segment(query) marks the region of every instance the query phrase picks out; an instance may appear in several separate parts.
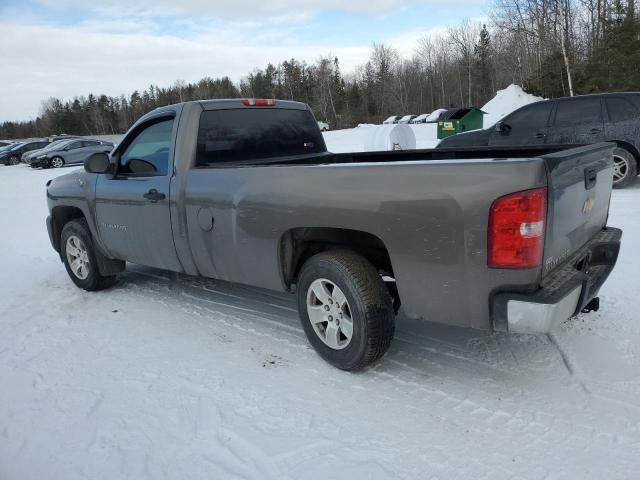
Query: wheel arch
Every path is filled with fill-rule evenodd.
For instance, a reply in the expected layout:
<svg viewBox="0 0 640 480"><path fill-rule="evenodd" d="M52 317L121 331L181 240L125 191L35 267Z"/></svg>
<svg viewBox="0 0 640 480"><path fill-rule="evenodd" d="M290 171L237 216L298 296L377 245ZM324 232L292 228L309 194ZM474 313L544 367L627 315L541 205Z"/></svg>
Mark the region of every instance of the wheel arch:
<svg viewBox="0 0 640 480"><path fill-rule="evenodd" d="M630 142L622 140L615 140L614 142L618 147L623 149L629 152L635 159L638 166L638 170L640 173L640 152L637 147Z"/></svg>
<svg viewBox="0 0 640 480"><path fill-rule="evenodd" d="M54 247L58 252L62 260L61 235L62 231L65 225L70 221L78 219L82 219L86 222L93 242L96 258L101 276L114 275L125 270L127 264L122 260L109 258L104 252L91 230L92 230L89 220L83 211L79 208L75 206L56 206L51 211L52 242Z"/></svg>
<svg viewBox="0 0 640 480"><path fill-rule="evenodd" d="M282 278L286 288L290 290L293 284L295 284L301 267L311 256L331 249L342 248L351 250L365 258L382 274L390 277L394 277L392 264L388 249L384 243L378 236L365 231L340 228L318 227L302 227L287 230L281 237L279 244L279 261Z"/></svg>
<svg viewBox="0 0 640 480"><path fill-rule="evenodd" d="M72 206L57 206L52 209L51 213L52 223L51 221L52 231L52 242L54 242L54 247L56 251L61 252L60 243L60 236L65 224L74 219L82 218L86 220L86 217L84 213L80 208Z"/></svg>

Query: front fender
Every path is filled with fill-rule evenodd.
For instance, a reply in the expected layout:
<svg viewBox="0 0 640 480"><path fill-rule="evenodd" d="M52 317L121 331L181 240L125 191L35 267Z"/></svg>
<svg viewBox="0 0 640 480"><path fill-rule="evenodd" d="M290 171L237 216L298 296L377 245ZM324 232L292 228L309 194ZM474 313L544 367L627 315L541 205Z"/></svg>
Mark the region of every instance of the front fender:
<svg viewBox="0 0 640 480"><path fill-rule="evenodd" d="M96 246L108 257L111 257L101 240L95 219L95 193L96 175L81 171L76 171L71 173L57 177L47 182L47 202L52 224L51 228L54 239L59 236L62 226L68 219L80 216L85 217ZM54 244L60 242L52 242L57 251L60 250Z"/></svg>

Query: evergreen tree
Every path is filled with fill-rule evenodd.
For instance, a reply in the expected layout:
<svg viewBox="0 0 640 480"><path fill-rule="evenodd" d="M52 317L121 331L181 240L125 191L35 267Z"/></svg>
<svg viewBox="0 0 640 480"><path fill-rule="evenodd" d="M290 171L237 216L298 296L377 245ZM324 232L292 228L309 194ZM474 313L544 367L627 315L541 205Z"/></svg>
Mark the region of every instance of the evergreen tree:
<svg viewBox="0 0 640 480"><path fill-rule="evenodd" d="M490 33L484 24L480 32L479 40L474 49L475 65L475 73L474 78L476 93L475 98L482 101L478 103L484 104L488 99L492 97L493 92L491 76L492 67L491 50L491 42Z"/></svg>
<svg viewBox="0 0 640 480"><path fill-rule="evenodd" d="M585 91L590 92L621 91L635 91L640 89L640 22L631 10L621 19L608 21L602 46L596 49L587 65L585 75Z"/></svg>

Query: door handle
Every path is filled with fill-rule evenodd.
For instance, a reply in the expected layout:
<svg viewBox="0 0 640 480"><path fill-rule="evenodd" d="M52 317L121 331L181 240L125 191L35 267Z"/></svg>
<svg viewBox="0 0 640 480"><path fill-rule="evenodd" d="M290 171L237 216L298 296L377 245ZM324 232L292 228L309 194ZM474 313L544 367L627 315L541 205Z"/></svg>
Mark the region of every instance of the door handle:
<svg viewBox="0 0 640 480"><path fill-rule="evenodd" d="M150 189L148 192L143 195L146 199L150 200L152 203L156 203L157 201L162 200L166 198L166 194L159 192L155 189Z"/></svg>
<svg viewBox="0 0 640 480"><path fill-rule="evenodd" d="M600 129L594 128L590 130L590 133L593 134L597 134L602 132L602 130Z"/></svg>
<svg viewBox="0 0 640 480"><path fill-rule="evenodd" d="M584 171L585 187L586 191L591 189L596 185L597 181L597 171L595 167L590 167L592 168L586 168Z"/></svg>
<svg viewBox="0 0 640 480"><path fill-rule="evenodd" d="M538 133L534 136L538 139L541 139L546 137L546 134L542 133Z"/></svg>

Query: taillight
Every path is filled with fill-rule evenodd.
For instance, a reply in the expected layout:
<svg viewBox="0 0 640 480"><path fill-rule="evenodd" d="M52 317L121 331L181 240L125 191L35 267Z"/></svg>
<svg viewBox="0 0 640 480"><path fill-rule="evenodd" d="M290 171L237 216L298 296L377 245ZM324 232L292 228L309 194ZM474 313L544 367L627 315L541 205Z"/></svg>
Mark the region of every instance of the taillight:
<svg viewBox="0 0 640 480"><path fill-rule="evenodd" d="M488 266L492 268L529 268L541 266L543 257L545 229L547 210L547 188L538 188L514 193L498 198L492 205L490 209L488 233Z"/></svg>
<svg viewBox="0 0 640 480"><path fill-rule="evenodd" d="M242 102L245 106L275 106L276 104L276 100L274 99L243 99Z"/></svg>

